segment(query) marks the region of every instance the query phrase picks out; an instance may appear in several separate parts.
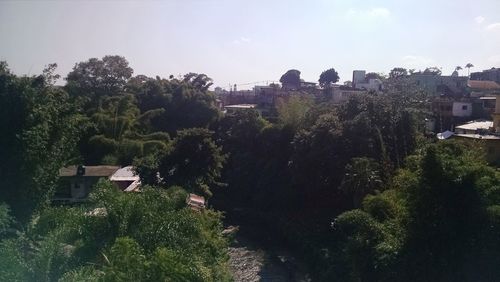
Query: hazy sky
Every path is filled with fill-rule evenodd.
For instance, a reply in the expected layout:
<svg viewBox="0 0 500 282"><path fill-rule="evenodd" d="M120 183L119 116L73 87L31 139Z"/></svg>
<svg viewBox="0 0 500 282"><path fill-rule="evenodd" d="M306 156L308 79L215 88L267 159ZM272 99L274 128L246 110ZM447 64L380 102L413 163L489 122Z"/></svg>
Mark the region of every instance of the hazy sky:
<svg viewBox="0 0 500 282"><path fill-rule="evenodd" d="M278 80L285 71L292 68L300 70L305 80L316 81L323 70L333 67L339 72L341 81L350 80L354 69L388 73L395 66L420 69L430 66L440 66L445 74L451 73L455 66L473 62L475 71L500 66L500 0L369 1L365 0L321 1L236 1L109 1L0 1L0 60L6 60L16 74L39 74L46 64L55 62L59 65L58 72L64 77L76 63L90 58L116 54L125 56L136 74L168 76L192 72L205 73L214 79L215 84L226 88L230 84L240 84L258 81Z"/></svg>

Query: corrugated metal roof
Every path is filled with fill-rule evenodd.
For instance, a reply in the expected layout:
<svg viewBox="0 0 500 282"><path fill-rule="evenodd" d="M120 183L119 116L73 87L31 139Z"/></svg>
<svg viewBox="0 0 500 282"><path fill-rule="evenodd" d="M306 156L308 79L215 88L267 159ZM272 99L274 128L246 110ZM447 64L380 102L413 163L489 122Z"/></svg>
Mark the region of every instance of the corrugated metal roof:
<svg viewBox="0 0 500 282"><path fill-rule="evenodd" d="M468 123L460 125L455 127L457 129L470 130L474 130L483 129L487 130L492 127L493 127L493 121L473 121Z"/></svg>

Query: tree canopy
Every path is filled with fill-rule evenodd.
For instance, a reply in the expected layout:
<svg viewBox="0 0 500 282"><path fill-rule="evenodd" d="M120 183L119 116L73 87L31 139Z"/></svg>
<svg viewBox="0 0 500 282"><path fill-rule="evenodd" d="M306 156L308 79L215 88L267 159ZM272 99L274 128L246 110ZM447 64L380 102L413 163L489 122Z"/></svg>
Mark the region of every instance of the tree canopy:
<svg viewBox="0 0 500 282"><path fill-rule="evenodd" d="M334 68L330 68L330 69L323 71L320 76L318 82L319 80L319 84L323 87L327 87L339 81L339 77L338 74Z"/></svg>
<svg viewBox="0 0 500 282"><path fill-rule="evenodd" d="M301 79L300 81L300 76L301 72L297 70L293 69L291 69L281 76L280 81L282 83L282 87L288 89L299 89L300 87Z"/></svg>

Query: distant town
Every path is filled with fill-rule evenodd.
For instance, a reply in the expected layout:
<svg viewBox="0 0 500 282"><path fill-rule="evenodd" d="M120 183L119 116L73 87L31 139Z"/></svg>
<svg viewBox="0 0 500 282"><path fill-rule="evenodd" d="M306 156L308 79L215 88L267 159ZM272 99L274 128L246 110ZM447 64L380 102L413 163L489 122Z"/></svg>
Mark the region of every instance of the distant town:
<svg viewBox="0 0 500 282"><path fill-rule="evenodd" d="M496 99L500 93L500 68L494 68L470 73L471 64L466 64L468 75L458 75L463 67L458 67L449 75L443 75L439 68L431 67L421 71L407 70L403 68L394 68L388 76L363 70L353 70L352 81L346 81L342 84L334 83L323 86L315 82L308 82L300 79L300 72L292 69L299 77L296 83L281 79L281 85L277 83L272 83L265 85L255 85L252 90L238 90L236 84L228 90L216 86L215 91L219 108L225 112L230 112L249 109L256 109L264 116L269 115L269 111L275 108L277 101L285 100L294 95L306 95L321 98L328 97L333 104L341 104L347 102L351 97L363 95L375 95L383 90L389 79L406 79L408 83L424 92L431 107L425 120L425 129L428 134L435 134L438 139L458 138L465 139L478 139L485 140L488 159L492 161L500 159L500 99Z"/></svg>

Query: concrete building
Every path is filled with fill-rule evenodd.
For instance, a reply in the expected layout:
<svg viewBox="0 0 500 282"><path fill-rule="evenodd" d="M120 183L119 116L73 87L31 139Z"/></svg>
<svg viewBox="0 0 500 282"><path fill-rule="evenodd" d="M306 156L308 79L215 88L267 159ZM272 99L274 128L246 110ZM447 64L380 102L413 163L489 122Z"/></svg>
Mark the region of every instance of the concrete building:
<svg viewBox="0 0 500 282"><path fill-rule="evenodd" d="M331 97L331 101L335 104L341 104L346 102L352 97L359 95L366 94L366 91L349 87L341 86L334 86L331 90L332 94Z"/></svg>
<svg viewBox="0 0 500 282"><path fill-rule="evenodd" d="M410 79L414 82L416 86L422 89L428 93L428 95L436 97L437 96L441 96L452 97L457 98L466 97L468 93L467 87L468 77L464 76L444 76L432 74L415 73L410 75Z"/></svg>
<svg viewBox="0 0 500 282"><path fill-rule="evenodd" d="M367 79L366 76L366 71L362 70L355 70L353 71L353 75L352 86L355 88L360 89L377 91L381 91L383 87L383 82L379 79Z"/></svg>
<svg viewBox="0 0 500 282"><path fill-rule="evenodd" d="M472 103L470 102L466 102L454 101L452 104L452 116L455 117L470 117L472 114Z"/></svg>
<svg viewBox="0 0 500 282"><path fill-rule="evenodd" d="M500 83L500 68L490 68L492 69L484 70L481 72L475 72L471 73L470 78L471 80L488 81L493 81L497 83Z"/></svg>
<svg viewBox="0 0 500 282"><path fill-rule="evenodd" d="M73 165L68 167L63 168L59 170L60 181L59 186L54 196L53 201L57 202L72 203L85 201L90 193L93 187L100 179L104 178L108 179L116 185L121 190L127 192L138 191L140 184L140 180L139 176L134 174L132 166L121 168L118 166L107 166L103 165L97 166L77 166Z"/></svg>
<svg viewBox="0 0 500 282"><path fill-rule="evenodd" d="M458 126L457 132L463 131L467 133L458 133L453 136L453 138L461 139L466 142L472 142L476 145L484 148L486 154L486 158L489 162L499 164L500 162L500 99L496 99L496 103L495 110L493 114L493 121L481 123L473 122ZM484 128L491 125L488 129Z"/></svg>

